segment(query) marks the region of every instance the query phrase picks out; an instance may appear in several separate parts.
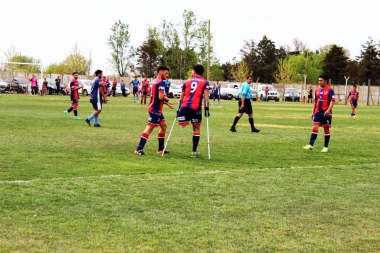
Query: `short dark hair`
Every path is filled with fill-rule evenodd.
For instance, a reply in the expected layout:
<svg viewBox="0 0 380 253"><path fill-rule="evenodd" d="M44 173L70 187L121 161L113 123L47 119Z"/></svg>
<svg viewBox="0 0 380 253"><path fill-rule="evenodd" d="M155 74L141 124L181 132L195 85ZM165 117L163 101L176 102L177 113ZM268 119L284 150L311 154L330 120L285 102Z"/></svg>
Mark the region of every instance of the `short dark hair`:
<svg viewBox="0 0 380 253"><path fill-rule="evenodd" d="M193 70L194 70L196 74L201 75L203 75L204 71L204 67L202 65L198 64L193 66Z"/></svg>
<svg viewBox="0 0 380 253"><path fill-rule="evenodd" d="M164 71L169 71L169 68L165 66L162 65L157 68L157 72Z"/></svg>
<svg viewBox="0 0 380 253"><path fill-rule="evenodd" d="M216 83L217 82L220 80L216 79Z"/></svg>
<svg viewBox="0 0 380 253"><path fill-rule="evenodd" d="M319 75L319 78L321 78L326 81L328 81L329 80L327 75L321 74L323 75Z"/></svg>
<svg viewBox="0 0 380 253"><path fill-rule="evenodd" d="M72 73L72 75L78 74L79 73L75 71L75 72Z"/></svg>
<svg viewBox="0 0 380 253"><path fill-rule="evenodd" d="M353 87L357 87L356 83L355 85L354 83Z"/></svg>
<svg viewBox="0 0 380 253"><path fill-rule="evenodd" d="M252 78L253 80L253 76L251 75L247 75L246 79Z"/></svg>
<svg viewBox="0 0 380 253"><path fill-rule="evenodd" d="M97 75L102 74L102 70L96 70L95 72L95 76L99 76Z"/></svg>

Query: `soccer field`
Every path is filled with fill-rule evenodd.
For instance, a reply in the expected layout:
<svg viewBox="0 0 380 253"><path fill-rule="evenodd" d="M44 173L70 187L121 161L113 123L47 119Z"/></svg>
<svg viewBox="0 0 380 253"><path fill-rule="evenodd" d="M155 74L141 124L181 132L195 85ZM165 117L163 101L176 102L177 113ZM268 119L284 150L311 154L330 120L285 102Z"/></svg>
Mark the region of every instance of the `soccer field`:
<svg viewBox="0 0 380 253"><path fill-rule="evenodd" d="M329 154L319 153L323 146L323 130L321 129L313 151L308 152L301 149L309 140L311 129L311 105L297 103L253 102L255 125L262 130L257 134L251 133L247 117L244 115L237 126L237 134L228 130L237 112L237 101L222 101L222 108L210 107L211 161L207 157L207 143L205 118L202 128L199 150L203 156L196 159L190 158L192 143L192 129L175 126L168 147L172 153L163 157L157 155L157 129L152 134L144 150L147 155L142 157L134 156L133 152L148 118L146 107L132 102L132 98L112 98L104 107L99 119L104 128L89 127L85 122L63 117L62 112L70 106L69 97L58 96L34 97L23 95L0 95L0 252L380 252L380 129L380 107L359 107L357 111L358 118L349 118L351 107L340 105L334 107ZM84 119L93 111L88 98L81 97L78 115ZM165 107L164 112L169 131L175 116L175 111Z"/></svg>

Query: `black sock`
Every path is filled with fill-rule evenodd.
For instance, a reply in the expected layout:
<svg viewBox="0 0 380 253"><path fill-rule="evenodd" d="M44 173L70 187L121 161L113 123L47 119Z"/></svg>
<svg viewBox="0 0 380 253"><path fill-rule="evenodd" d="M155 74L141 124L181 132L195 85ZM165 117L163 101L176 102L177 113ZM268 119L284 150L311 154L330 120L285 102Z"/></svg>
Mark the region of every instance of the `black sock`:
<svg viewBox="0 0 380 253"><path fill-rule="evenodd" d="M238 122L240 118L237 116L236 116L233 123L232 127L235 127Z"/></svg>
<svg viewBox="0 0 380 253"><path fill-rule="evenodd" d="M77 110L76 109L72 111L74 111L74 116L78 116Z"/></svg>
<svg viewBox="0 0 380 253"><path fill-rule="evenodd" d="M251 126L252 131L254 128L254 122L253 118L249 118L249 122Z"/></svg>
<svg viewBox="0 0 380 253"><path fill-rule="evenodd" d="M73 112L73 107L71 107L67 110L68 112L69 114L72 110Z"/></svg>

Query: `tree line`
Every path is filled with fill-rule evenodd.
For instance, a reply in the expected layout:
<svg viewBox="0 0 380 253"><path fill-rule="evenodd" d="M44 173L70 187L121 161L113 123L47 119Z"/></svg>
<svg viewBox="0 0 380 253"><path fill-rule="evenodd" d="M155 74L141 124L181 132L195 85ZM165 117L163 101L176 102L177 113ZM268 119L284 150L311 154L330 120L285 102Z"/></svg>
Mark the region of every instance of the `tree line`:
<svg viewBox="0 0 380 253"><path fill-rule="evenodd" d="M253 38L243 42L239 54L239 60L235 58L223 63L220 62L213 49L213 34L210 33L211 42L210 51L211 55L209 76L211 80L244 81L247 74L252 74L256 82L265 83L297 83L302 82L315 83L319 74L326 73L333 82L337 84L345 83L346 78L350 77L349 83L361 84L367 83L370 78L372 85L380 85L380 43L376 42L370 37L363 45L360 55L351 60L348 50L336 44L326 45L316 50L311 50L305 43L298 39L294 39L292 45L276 46L275 42L264 35L257 43ZM196 63L207 64L208 56L208 20L198 19L195 13L190 10L184 10L181 21L164 20L156 26L149 25L147 28L146 37L140 46L134 47L131 43L131 35L129 29L129 24L118 20L112 25L110 34L107 39L107 44L110 50L108 65L120 76L136 75L140 76L153 77L157 66L163 64L170 68L170 76L174 79L184 79L188 77L192 66ZM62 62L49 64L43 72L48 73L66 74L76 70L81 74L88 74L91 68L92 62L84 56L76 43L70 53ZM40 60L16 52L13 47L5 53L7 61L20 62L40 62ZM23 65L5 65L6 69L16 71L30 72L34 71L39 67Z"/></svg>

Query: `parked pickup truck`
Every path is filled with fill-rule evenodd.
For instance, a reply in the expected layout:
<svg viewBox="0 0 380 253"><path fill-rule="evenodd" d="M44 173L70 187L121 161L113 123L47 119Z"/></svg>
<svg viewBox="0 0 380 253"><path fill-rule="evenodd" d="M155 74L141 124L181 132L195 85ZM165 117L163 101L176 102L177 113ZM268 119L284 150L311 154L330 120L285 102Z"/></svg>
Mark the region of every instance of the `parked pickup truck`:
<svg viewBox="0 0 380 253"><path fill-rule="evenodd" d="M232 98L238 99L239 89L241 85L240 83L230 83L228 84L220 90L221 93L230 94L234 97Z"/></svg>

